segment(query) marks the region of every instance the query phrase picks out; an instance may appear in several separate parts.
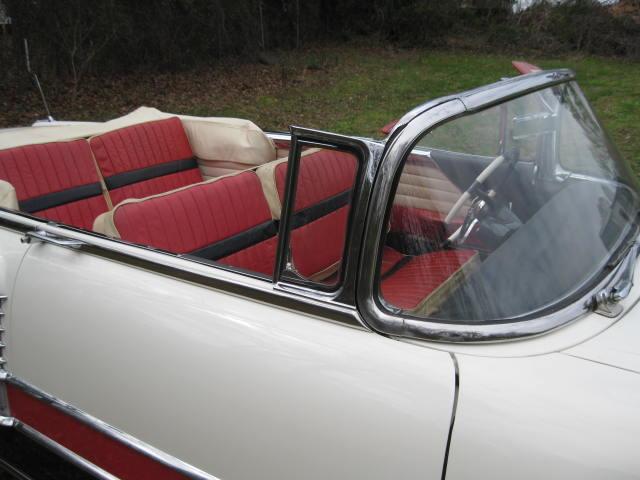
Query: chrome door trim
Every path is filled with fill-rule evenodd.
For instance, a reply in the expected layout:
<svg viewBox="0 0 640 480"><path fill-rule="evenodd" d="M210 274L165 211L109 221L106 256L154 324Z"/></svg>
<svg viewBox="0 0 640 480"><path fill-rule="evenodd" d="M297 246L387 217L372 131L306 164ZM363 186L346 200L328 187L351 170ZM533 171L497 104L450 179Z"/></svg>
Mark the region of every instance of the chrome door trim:
<svg viewBox="0 0 640 480"><path fill-rule="evenodd" d="M569 69L543 72L507 80L423 105L426 110L417 111L393 132L386 147L376 178L366 222L366 228L362 249L357 301L364 319L371 328L383 334L416 339L455 343L496 342L540 335L556 329L576 320L593 309L594 294L609 285L622 275L625 262L600 280L593 289L585 293L573 303L552 313L535 318L516 318L505 321L483 324L470 324L436 321L393 312L384 307L379 297L377 286L378 269L382 252L381 240L387 221L389 203L395 190L404 159L421 135L443 123L468 113L488 108L500 102L573 80L575 76ZM637 261L633 258L626 261Z"/></svg>
<svg viewBox="0 0 640 480"><path fill-rule="evenodd" d="M8 373L0 381L7 382L34 397L110 438L143 455L173 470L190 478L202 480L217 480L217 478L128 434L65 402ZM111 479L116 478L95 465L25 424L18 419L10 416L12 422L12 426L18 430L76 464L76 465L89 471L98 473L99 478Z"/></svg>
<svg viewBox="0 0 640 480"><path fill-rule="evenodd" d="M84 245L84 242L77 240L69 239L62 237L56 236L39 229L31 231L27 231L21 239L22 243L30 243L34 240L42 242L49 243L60 246L72 248L79 248Z"/></svg>
<svg viewBox="0 0 640 480"><path fill-rule="evenodd" d="M152 248L137 245L117 239L112 239L105 236L42 220L20 212L15 212L0 208L0 228L6 228L23 233L33 230L39 230L51 235L79 241L84 245L71 247L74 251L94 255L178 279L286 309L310 315L320 319L351 327L368 330L354 305L346 305L328 301L322 294L310 289L276 289L268 278L249 272L244 272L219 264L213 265L205 260L200 261ZM57 248L70 248L58 244Z"/></svg>

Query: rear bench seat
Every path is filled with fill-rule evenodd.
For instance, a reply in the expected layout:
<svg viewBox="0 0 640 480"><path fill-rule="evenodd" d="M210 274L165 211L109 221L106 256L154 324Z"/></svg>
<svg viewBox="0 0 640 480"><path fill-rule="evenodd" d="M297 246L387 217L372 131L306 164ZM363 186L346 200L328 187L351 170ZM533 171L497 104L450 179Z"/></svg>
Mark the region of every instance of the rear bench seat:
<svg viewBox="0 0 640 480"><path fill-rule="evenodd" d="M274 262L277 245L277 228L272 218L258 178L253 171L245 171L141 199L129 199L117 205L113 210L97 217L93 230L113 237L181 254L189 254L244 269L269 275L273 273Z"/></svg>
<svg viewBox="0 0 640 480"><path fill-rule="evenodd" d="M126 127L95 136L89 139L89 144L97 162L114 205L128 198L140 198L168 191L191 184L202 182L203 178L181 122L176 116L171 118L147 122Z"/></svg>
<svg viewBox="0 0 640 480"><path fill-rule="evenodd" d="M0 151L0 179L14 188L16 197L13 201L6 197L2 205L11 208L17 207L22 211L55 221L68 224L85 229L90 229L96 216L108 210L108 206L104 195L96 167L89 146L84 139L70 141L45 143L12 148ZM6 195L11 197L12 189L5 184Z"/></svg>

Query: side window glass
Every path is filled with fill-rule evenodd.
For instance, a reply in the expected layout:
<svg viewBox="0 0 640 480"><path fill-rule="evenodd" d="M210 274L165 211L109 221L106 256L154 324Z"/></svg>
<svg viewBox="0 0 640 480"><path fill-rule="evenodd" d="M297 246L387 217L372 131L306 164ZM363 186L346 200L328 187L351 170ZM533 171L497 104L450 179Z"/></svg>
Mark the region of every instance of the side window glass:
<svg viewBox="0 0 640 480"><path fill-rule="evenodd" d="M499 153L503 140L501 126L505 121L506 112L504 108L494 107L479 113L477 117L462 117L453 122L447 123L427 134L418 143L418 147L427 148L479 155L494 156Z"/></svg>
<svg viewBox="0 0 640 480"><path fill-rule="evenodd" d="M277 197L283 203L283 221L288 222L288 232L285 249L285 261L283 267L283 277L289 280L316 283L330 288L338 285L341 279L345 247L349 228L349 219L359 166L358 156L353 152L311 143L298 142L298 146L290 157L295 164L291 177L288 176L288 168L277 168L274 177ZM291 190L289 200L292 206L286 211L285 195L288 180Z"/></svg>

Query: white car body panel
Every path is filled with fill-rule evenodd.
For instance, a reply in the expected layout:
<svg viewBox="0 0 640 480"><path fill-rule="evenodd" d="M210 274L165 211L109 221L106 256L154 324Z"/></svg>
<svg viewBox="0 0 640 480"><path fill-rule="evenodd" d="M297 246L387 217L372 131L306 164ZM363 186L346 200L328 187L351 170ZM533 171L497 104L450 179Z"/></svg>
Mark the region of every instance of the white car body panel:
<svg viewBox="0 0 640 480"><path fill-rule="evenodd" d="M567 351L571 355L635 372L640 374L640 312L636 306L628 312L622 319L602 334ZM636 279L636 284L640 283Z"/></svg>
<svg viewBox="0 0 640 480"><path fill-rule="evenodd" d="M640 376L630 372L575 358L560 353L534 357L503 359L485 358L457 355L460 368L461 386L446 478L450 480L476 478L506 479L606 479L640 479L640 457L638 453L638 432L640 428Z"/></svg>
<svg viewBox="0 0 640 480"><path fill-rule="evenodd" d="M73 250L35 242L23 262L13 296L8 357L12 373L43 390L132 435L211 474L227 479L283 479L298 471L300 478L389 479L440 478L453 405L455 372L450 354L401 343L365 330L338 325L202 287Z"/></svg>

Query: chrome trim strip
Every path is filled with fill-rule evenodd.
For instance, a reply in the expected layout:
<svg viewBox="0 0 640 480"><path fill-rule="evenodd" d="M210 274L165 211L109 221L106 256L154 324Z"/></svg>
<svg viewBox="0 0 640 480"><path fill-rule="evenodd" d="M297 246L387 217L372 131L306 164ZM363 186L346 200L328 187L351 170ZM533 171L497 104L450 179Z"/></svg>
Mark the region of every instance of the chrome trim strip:
<svg viewBox="0 0 640 480"><path fill-rule="evenodd" d="M515 318L507 321L484 324L446 323L389 311L383 306L379 298L377 282L379 264L382 249L380 240L386 225L385 213L396 185L405 156L413 150L415 142L426 132L445 122L461 116L471 111L482 110L502 101L573 80L575 76L569 69L536 73L503 81L461 94L457 97L448 97L425 104L426 111L418 112L400 128L395 129L388 143L377 175L366 222L366 230L362 248L358 292L358 305L367 323L374 329L387 335L444 342L461 343L496 342L540 335L559 328L578 319L592 309L594 293L615 282L622 274L622 267L618 267L599 282L591 291L587 292L575 302L555 312L536 318Z"/></svg>
<svg viewBox="0 0 640 480"><path fill-rule="evenodd" d="M213 268L210 262L201 261L103 236L92 232L84 231L35 218L29 215L0 208L0 226L23 233L33 230L38 230L57 237L81 241L85 244L73 249L76 251L95 255L175 278L294 311L306 313L320 319L352 327L369 330L360 317L354 305L347 305L327 298L322 293L309 289L275 289L273 283L251 272L242 272L217 263Z"/></svg>
<svg viewBox="0 0 640 480"><path fill-rule="evenodd" d="M291 141L291 134L287 132L264 132L267 137L274 141Z"/></svg>
<svg viewBox="0 0 640 480"><path fill-rule="evenodd" d="M97 478L105 480L117 480L118 478L80 456L29 426L15 419L13 428L55 454L84 471Z"/></svg>
<svg viewBox="0 0 640 480"><path fill-rule="evenodd" d="M8 427L10 428L15 426L16 421L13 417L7 416L0 416L0 427Z"/></svg>
<svg viewBox="0 0 640 480"><path fill-rule="evenodd" d="M217 478L150 445L116 428L69 404L46 393L34 386L10 374L5 381L19 388L28 394L40 400L112 439L153 460L190 478L206 480L217 480ZM57 445L57 443L29 427L27 427L41 437ZM20 420L16 419L18 423L24 425Z"/></svg>

